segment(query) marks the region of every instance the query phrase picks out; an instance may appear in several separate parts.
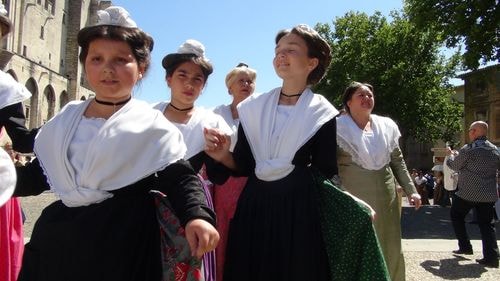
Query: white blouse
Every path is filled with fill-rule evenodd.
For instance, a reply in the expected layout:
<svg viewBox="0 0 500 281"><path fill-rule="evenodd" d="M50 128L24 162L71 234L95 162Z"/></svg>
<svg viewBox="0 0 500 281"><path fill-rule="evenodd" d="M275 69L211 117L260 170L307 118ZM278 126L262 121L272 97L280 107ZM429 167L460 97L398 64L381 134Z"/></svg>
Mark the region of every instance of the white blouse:
<svg viewBox="0 0 500 281"><path fill-rule="evenodd" d="M69 146L68 153L70 163L73 168L75 172L76 182L78 186L82 186L81 172L80 174L79 171L83 171L86 157L91 142L97 134L106 121L106 119L100 118L92 118L82 117L78 125L77 129Z"/></svg>

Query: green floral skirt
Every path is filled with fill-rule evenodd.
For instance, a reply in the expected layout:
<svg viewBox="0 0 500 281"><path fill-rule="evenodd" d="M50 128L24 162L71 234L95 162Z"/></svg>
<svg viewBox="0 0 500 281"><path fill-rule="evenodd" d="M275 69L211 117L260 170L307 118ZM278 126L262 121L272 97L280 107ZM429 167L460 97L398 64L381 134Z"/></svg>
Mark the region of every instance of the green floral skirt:
<svg viewBox="0 0 500 281"><path fill-rule="evenodd" d="M371 281L384 280L390 280L388 272L370 217L370 211L365 207L361 205L317 171L313 171L313 176L318 187L318 196L321 226L325 245L326 246L332 280L367 280Z"/></svg>

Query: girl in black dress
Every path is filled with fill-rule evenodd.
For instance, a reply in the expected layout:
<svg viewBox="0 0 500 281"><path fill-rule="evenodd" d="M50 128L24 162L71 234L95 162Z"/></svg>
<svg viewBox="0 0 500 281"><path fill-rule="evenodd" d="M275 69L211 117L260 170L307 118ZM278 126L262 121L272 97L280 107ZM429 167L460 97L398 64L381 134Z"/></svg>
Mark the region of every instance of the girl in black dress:
<svg viewBox="0 0 500 281"><path fill-rule="evenodd" d="M25 167L18 170L18 181L16 193L20 195L36 195L49 188L61 198L46 208L35 225L31 239L27 245L19 280L45 280L49 281L76 280L162 280L162 271L160 241L160 231L150 190L158 190L167 195L182 226L185 226L186 236L193 255L200 257L206 252L214 249L218 240L218 235L214 227L215 219L214 213L209 209L199 180L190 165L182 160L186 151L180 132L157 111L152 109L147 103L131 98L132 89L148 69L153 42L151 37L139 29L123 8L113 6L98 12L99 21L97 25L82 29L77 36L81 49L80 60L84 67L88 83L95 92L95 98L84 101L71 102L40 130L35 142L36 159Z"/></svg>
<svg viewBox="0 0 500 281"><path fill-rule="evenodd" d="M230 172L225 166L215 161L204 152L205 143L203 128L216 128L229 134L233 132L222 117L209 110L194 105L201 94L213 69L212 65L205 56L205 49L203 44L193 39L189 39L184 42L175 53L167 54L162 61L162 65L166 71L165 78L171 93L171 100L155 103L154 108L160 110L166 118L180 130L187 148L185 158L200 175L203 179L205 191L209 206L213 208L209 183L222 184L228 179ZM211 252L204 255L203 259L204 275L206 281L215 281L215 252Z"/></svg>
<svg viewBox="0 0 500 281"><path fill-rule="evenodd" d="M217 150L221 145L228 146L221 137L211 130L207 130L207 152L217 160L250 177L239 199L236 211L229 230L224 281L240 280L329 280L329 272L326 252L323 242L317 206L313 191L314 182L310 167L317 169L330 179L337 173L336 160L335 116L338 112L325 98L312 92L310 86L316 84L323 76L331 59L329 45L315 31L302 24L292 29L281 31L276 38L275 57L273 63L276 72L283 80L282 86L262 95L249 97L238 105L240 124L237 142L232 155L225 149Z"/></svg>
<svg viewBox="0 0 500 281"><path fill-rule="evenodd" d="M229 230L224 277L224 281L268 280L277 281L376 280L387 280L385 266L370 219L370 210L361 207L359 201L333 186L330 179L335 180L338 171L336 157L336 127L335 116L339 113L323 96L313 93L310 87L320 81L328 68L331 58L329 45L317 32L305 25L299 25L291 29L281 31L277 34L273 64L276 72L283 81L282 86L264 94L247 98L237 106L240 119L237 142L233 152L229 152L230 138L216 130L205 130L206 150L209 155L241 174L249 177L237 204L236 211Z"/></svg>

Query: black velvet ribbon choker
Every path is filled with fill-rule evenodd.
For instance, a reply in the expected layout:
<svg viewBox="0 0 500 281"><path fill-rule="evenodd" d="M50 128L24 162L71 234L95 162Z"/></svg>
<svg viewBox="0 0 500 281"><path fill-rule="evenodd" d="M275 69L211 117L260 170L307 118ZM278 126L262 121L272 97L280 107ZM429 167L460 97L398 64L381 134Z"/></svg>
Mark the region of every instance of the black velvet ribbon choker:
<svg viewBox="0 0 500 281"><path fill-rule="evenodd" d="M127 99L116 103L104 101L98 100L97 97L94 97L95 102L102 105L114 106L118 106L123 105L130 101L131 100L131 96L130 95Z"/></svg>
<svg viewBox="0 0 500 281"><path fill-rule="evenodd" d="M175 106L171 103L169 103L169 107L170 106L174 109L178 111L185 112L183 111L188 111L194 108L194 106L193 106L186 108L182 109Z"/></svg>
<svg viewBox="0 0 500 281"><path fill-rule="evenodd" d="M283 92L280 92L280 95L290 98L293 97L300 97L302 94L303 93L291 95L284 94Z"/></svg>

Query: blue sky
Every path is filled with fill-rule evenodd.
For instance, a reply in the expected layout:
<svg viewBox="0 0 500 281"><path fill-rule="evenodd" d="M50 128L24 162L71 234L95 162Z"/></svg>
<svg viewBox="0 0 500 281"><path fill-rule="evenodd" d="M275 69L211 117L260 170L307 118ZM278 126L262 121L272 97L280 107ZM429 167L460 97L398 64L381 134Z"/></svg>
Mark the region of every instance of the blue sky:
<svg viewBox="0 0 500 281"><path fill-rule="evenodd" d="M188 39L196 39L205 45L207 58L214 64L214 73L210 76L203 92L196 103L197 106L214 107L220 104L226 104L231 101L224 80L227 73L240 62L244 62L257 71L256 92L266 92L281 85L281 81L275 73L272 64L274 53L274 40L276 33L280 30L304 23L313 27L316 23L332 23L335 18L343 16L347 11L360 11L370 15L379 10L383 15L388 16L390 11L402 9L403 0L353 0L349 1L329 0L252 0L248 1L226 0L198 0L184 1L150 0L146 1L134 0L113 0L113 4L127 9L140 28L150 34L155 40L151 67L147 75L135 90L134 97L151 102L170 100L170 91L165 82L161 59L168 53L176 52L179 45Z"/></svg>

